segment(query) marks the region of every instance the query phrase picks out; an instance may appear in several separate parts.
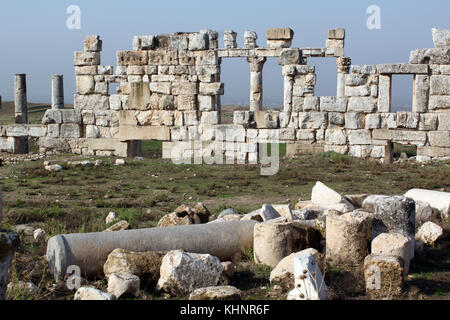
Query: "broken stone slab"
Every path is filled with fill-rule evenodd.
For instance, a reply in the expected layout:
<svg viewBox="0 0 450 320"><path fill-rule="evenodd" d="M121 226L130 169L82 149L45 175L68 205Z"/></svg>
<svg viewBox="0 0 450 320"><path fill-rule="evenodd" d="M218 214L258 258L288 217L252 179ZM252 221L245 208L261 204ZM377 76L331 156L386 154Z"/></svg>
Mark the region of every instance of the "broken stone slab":
<svg viewBox="0 0 450 320"><path fill-rule="evenodd" d="M367 242L370 229L370 221L369 214L361 211L355 211L344 215L330 214L326 215L326 258L328 265L337 266L350 270L361 267L368 252Z"/></svg>
<svg viewBox="0 0 450 320"><path fill-rule="evenodd" d="M49 239L47 246L47 258L50 268L56 279L64 278L68 265L79 265L83 276L94 276L102 273L104 265L110 253L117 248L138 252L147 251L168 251L178 249L199 253L207 253L228 261L236 254L253 246L253 231L256 221L233 221L220 223L165 227L167 228L155 228L128 230L109 232L83 233L58 235Z"/></svg>
<svg viewBox="0 0 450 320"><path fill-rule="evenodd" d="M164 251L153 251L135 252L122 249L114 249L109 255L103 267L103 272L106 278L109 279L110 275L114 273L130 273L139 277L144 282L148 284L156 284L159 278L161 265L163 257L168 253Z"/></svg>
<svg viewBox="0 0 450 320"><path fill-rule="evenodd" d="M306 248L320 248L320 242L321 236L319 232L313 228L297 222L286 222L276 223L269 221L270 222L259 223L254 226L254 241L253 246L255 263L264 264L273 268L285 257L294 252L297 252Z"/></svg>
<svg viewBox="0 0 450 320"><path fill-rule="evenodd" d="M294 265L295 287L288 295L287 300L326 300L328 297L328 290L323 277L322 273L314 256L308 252L294 256Z"/></svg>
<svg viewBox="0 0 450 320"><path fill-rule="evenodd" d="M63 167L61 165L55 164L54 165L50 165L44 166L44 169L51 172L55 172L63 170Z"/></svg>
<svg viewBox="0 0 450 320"><path fill-rule="evenodd" d="M426 222L431 220L433 215L433 210L431 206L427 203L422 201L415 201L416 207L415 205L416 214L415 223L416 227L420 226Z"/></svg>
<svg viewBox="0 0 450 320"><path fill-rule="evenodd" d="M364 261L364 276L366 284L366 293L369 298L378 300L385 299L392 299L398 297L402 294L403 286L403 262L402 258L398 256L379 254L371 254L366 257Z"/></svg>
<svg viewBox="0 0 450 320"><path fill-rule="evenodd" d="M136 297L139 295L140 281L139 277L130 273L112 273L108 280L108 284L107 291L112 294L118 299L123 295L127 294L132 295Z"/></svg>
<svg viewBox="0 0 450 320"><path fill-rule="evenodd" d="M288 28L271 28L273 29L268 29L266 32L266 39L269 40L292 40L294 36L294 32L292 29Z"/></svg>
<svg viewBox="0 0 450 320"><path fill-rule="evenodd" d="M333 206L339 204L344 204L346 208L346 212L353 211L354 209L353 205L349 202L342 196L338 193L318 180L312 190L311 199L311 203L320 206Z"/></svg>
<svg viewBox="0 0 450 320"><path fill-rule="evenodd" d="M318 263L320 269L323 270L323 265L321 257L319 252L316 249L310 248L299 252L293 253L286 257L281 260L274 269L270 272L270 282L272 286L277 285L281 286L283 290L288 291L294 289L294 284L295 280L294 273L294 257L301 254L309 254L313 255Z"/></svg>
<svg viewBox="0 0 450 320"><path fill-rule="evenodd" d="M113 294L104 292L95 288L87 287L80 287L76 292L74 298L74 300L116 300L116 298Z"/></svg>
<svg viewBox="0 0 450 320"><path fill-rule="evenodd" d="M126 230L130 228L130 227L129 223L125 220L122 220L118 222L111 226L105 230L103 231L106 232L110 232L115 231Z"/></svg>
<svg viewBox="0 0 450 320"><path fill-rule="evenodd" d="M224 210L220 212L220 213L217 218L219 219L223 218L228 215L238 215L238 212L232 208L228 208Z"/></svg>
<svg viewBox="0 0 450 320"><path fill-rule="evenodd" d="M432 28L432 35L434 44L436 48L442 48L446 49L450 48L450 30L446 29Z"/></svg>
<svg viewBox="0 0 450 320"><path fill-rule="evenodd" d="M11 231L5 230L0 229L0 300L4 300L6 297L6 293L8 281L9 270L14 254L15 250L19 244L19 237L17 233Z"/></svg>
<svg viewBox="0 0 450 320"><path fill-rule="evenodd" d="M241 291L235 287L231 286L214 286L212 287L208 287L195 289L189 296L189 300L241 300Z"/></svg>
<svg viewBox="0 0 450 320"><path fill-rule="evenodd" d="M418 230L415 237L418 240L427 245L433 245L443 234L443 228L438 225L434 223L429 221L429 222L424 223Z"/></svg>
<svg viewBox="0 0 450 320"><path fill-rule="evenodd" d="M411 256L411 240L403 235L398 233L383 233L374 238L371 244L371 254L381 254L398 256L402 258L404 263L404 274L405 278L409 273L409 269Z"/></svg>
<svg viewBox="0 0 450 320"><path fill-rule="evenodd" d="M178 250L174 250L167 253L163 258L160 271L160 278L156 287L156 291L163 291L175 295L185 294L193 292L195 289L217 285L223 270L220 260L216 257L209 254L200 254L185 252Z"/></svg>
<svg viewBox="0 0 450 320"><path fill-rule="evenodd" d="M405 196L413 199L416 201L422 201L428 203L432 208L438 210L441 214L442 219L448 219L450 212L450 192L444 192L431 190L421 189L411 189L405 193Z"/></svg>

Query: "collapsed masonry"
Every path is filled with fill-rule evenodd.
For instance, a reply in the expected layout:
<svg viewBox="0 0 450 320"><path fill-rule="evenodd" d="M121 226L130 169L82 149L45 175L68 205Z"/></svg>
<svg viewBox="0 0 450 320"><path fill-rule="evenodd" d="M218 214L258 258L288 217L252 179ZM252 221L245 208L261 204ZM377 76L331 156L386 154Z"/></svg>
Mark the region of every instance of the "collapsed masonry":
<svg viewBox="0 0 450 320"><path fill-rule="evenodd" d="M137 36L133 39L133 51L117 51L117 67L100 65L102 42L98 36L87 37L84 43L84 51L74 53L76 80L76 91L73 110L59 109L57 102L46 112L41 125L30 125L22 118L13 125L3 126L0 139L0 149L6 151L20 151L23 139L37 137L42 150L66 150L77 154L108 156L139 156L141 140L164 140L163 158L174 157L174 149L183 158L201 157L219 148L226 158L253 163L258 162L258 144L270 142L288 144L288 154L332 151L364 158L371 157L386 162L391 162L393 143L417 145L417 161L426 161L450 156L450 30L433 29L434 48L412 50L409 63L369 65L351 65L351 59L344 56L345 29L329 30L325 48L290 48L294 33L290 28L267 30L267 48L258 48L256 32L247 31L244 35L244 48L237 48L236 34L233 30L224 31L224 49L218 49L218 33L209 29L196 33L175 33L171 35ZM250 107L248 111L234 111L234 124L221 124L220 112L221 106L220 96L224 94L224 84L220 82L221 61L230 58L246 58L250 68ZM264 64L268 58L278 58L284 80L284 103L281 111L263 110L262 73ZM314 95L316 80L315 67L307 64L308 57L335 58L337 63L337 95L319 97ZM411 112L391 112L391 77L398 74L414 75L413 103ZM60 87L54 84L54 100L61 96L62 82ZM116 93L110 93L109 86L113 83L120 83ZM19 110L16 100L16 112L23 114L23 98Z"/></svg>

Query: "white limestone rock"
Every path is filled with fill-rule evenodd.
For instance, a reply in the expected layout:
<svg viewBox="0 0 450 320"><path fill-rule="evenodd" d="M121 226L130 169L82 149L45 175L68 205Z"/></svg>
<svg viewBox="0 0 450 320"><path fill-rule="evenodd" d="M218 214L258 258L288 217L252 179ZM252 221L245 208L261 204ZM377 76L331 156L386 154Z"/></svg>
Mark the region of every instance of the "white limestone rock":
<svg viewBox="0 0 450 320"><path fill-rule="evenodd" d="M294 265L295 287L288 295L287 300L326 300L328 297L328 292L327 287L323 279L322 273L314 256L308 252L304 254L301 254L294 257Z"/></svg>
<svg viewBox="0 0 450 320"><path fill-rule="evenodd" d="M174 295L190 293L199 288L214 286L218 284L221 275L223 271L223 267L219 259L209 254L200 254L184 252L180 250L174 250L167 253L163 258L160 270L160 278L156 287L156 291L164 291Z"/></svg>
<svg viewBox="0 0 450 320"><path fill-rule="evenodd" d="M104 292L100 290L94 288L88 287L80 287L76 292L74 298L74 300L116 300L116 298L113 294Z"/></svg>
<svg viewBox="0 0 450 320"><path fill-rule="evenodd" d="M424 223L418 230L416 234L416 239L419 240L425 244L429 245L433 245L437 240L437 239L443 235L443 228L438 225L434 223L429 221L429 222Z"/></svg>
<svg viewBox="0 0 450 320"><path fill-rule="evenodd" d="M105 220L106 224L109 224L113 222L118 219L118 218L115 212L109 212L109 213Z"/></svg>
<svg viewBox="0 0 450 320"><path fill-rule="evenodd" d="M112 294L118 299L125 294L130 294L134 296L139 296L140 280L137 276L127 272L128 273L112 273L109 277L108 282L108 286L107 291Z"/></svg>
<svg viewBox="0 0 450 320"><path fill-rule="evenodd" d="M62 166L61 166L57 164L52 164L54 165L48 165L44 167L44 169L51 172L55 172L63 170Z"/></svg>
<svg viewBox="0 0 450 320"><path fill-rule="evenodd" d="M383 233L374 238L371 244L371 253L375 254L394 255L402 258L404 263L404 276L408 275L410 263L411 257L411 247L412 243L410 239L403 235L398 233Z"/></svg>
<svg viewBox="0 0 450 320"><path fill-rule="evenodd" d="M337 204L343 208L335 209L342 212L349 212L354 210L354 207L343 197L338 193L319 181L318 180L312 190L311 199L311 204L323 207L327 207L327 209L331 209L331 207L335 208Z"/></svg>
<svg viewBox="0 0 450 320"><path fill-rule="evenodd" d="M450 30L446 29L433 28L432 31L433 41L436 48L450 48Z"/></svg>
<svg viewBox="0 0 450 320"><path fill-rule="evenodd" d="M46 236L46 233L44 229L38 228L39 229L35 229L33 233L33 236L36 242L41 242L39 241L45 240Z"/></svg>
<svg viewBox="0 0 450 320"><path fill-rule="evenodd" d="M189 295L189 300L241 300L241 291L233 286L215 286L211 287L200 288L195 290Z"/></svg>
<svg viewBox="0 0 450 320"><path fill-rule="evenodd" d="M448 219L450 212L450 192L444 192L431 190L421 189L412 189L405 193L405 196L413 199L416 201L422 201L427 203L434 209L440 211L442 219Z"/></svg>

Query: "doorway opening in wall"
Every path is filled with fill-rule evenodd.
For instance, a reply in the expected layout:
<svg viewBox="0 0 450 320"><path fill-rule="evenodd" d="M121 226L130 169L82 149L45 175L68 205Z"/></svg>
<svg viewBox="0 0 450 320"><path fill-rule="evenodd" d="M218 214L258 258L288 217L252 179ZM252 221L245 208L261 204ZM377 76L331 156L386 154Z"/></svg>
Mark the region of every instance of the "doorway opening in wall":
<svg viewBox="0 0 450 320"><path fill-rule="evenodd" d="M142 141L135 141L136 144L140 143L141 152L141 156L146 159L158 159L162 158L163 141L153 140L144 140ZM139 149L139 145L135 148Z"/></svg>
<svg viewBox="0 0 450 320"><path fill-rule="evenodd" d="M391 112L406 111L412 112L413 91L414 75L403 74L401 75L392 75L391 86Z"/></svg>
<svg viewBox="0 0 450 320"><path fill-rule="evenodd" d="M245 58L222 58L221 69L221 82L224 83L224 95L220 96L221 102L221 124L229 124L233 123L233 112L241 110L248 111L249 109L250 83L250 69L248 63Z"/></svg>
<svg viewBox="0 0 450 320"><path fill-rule="evenodd" d="M282 73L282 67L278 63L278 58L271 58L269 56L264 64L263 71L263 110L275 110L282 111L283 107L284 85L284 79Z"/></svg>
<svg viewBox="0 0 450 320"><path fill-rule="evenodd" d="M286 156L287 146L287 144L285 143L280 143L279 145L278 143L279 157L280 159ZM266 143L267 147L267 156L270 157L271 157L272 153L272 146L276 144L273 143Z"/></svg>
<svg viewBox="0 0 450 320"><path fill-rule="evenodd" d="M318 58L308 57L308 65L314 65L315 67L316 80L315 91L314 96L337 96L337 71L336 60L332 58Z"/></svg>
<svg viewBox="0 0 450 320"><path fill-rule="evenodd" d="M417 155L417 146L415 145L405 144L393 143L393 150L392 155L394 160L404 159L408 159L412 157L416 157Z"/></svg>

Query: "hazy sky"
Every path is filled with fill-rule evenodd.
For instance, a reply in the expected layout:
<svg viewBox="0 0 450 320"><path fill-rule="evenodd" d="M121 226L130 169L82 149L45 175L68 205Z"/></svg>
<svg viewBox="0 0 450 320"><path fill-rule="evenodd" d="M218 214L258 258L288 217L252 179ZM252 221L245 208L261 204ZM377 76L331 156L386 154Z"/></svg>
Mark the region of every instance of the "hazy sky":
<svg viewBox="0 0 450 320"><path fill-rule="evenodd" d="M199 31L205 28L216 30L220 35L219 47L223 47L223 32L229 28L238 32L238 46L243 47L243 34L245 30L255 30L260 38L256 41L260 47L266 46L265 32L267 28L290 27L296 32L292 47L324 47L328 29L339 27L347 28L345 56L351 56L353 64L366 64L407 62L412 49L433 47L431 27L449 28L450 0L416 1L378 1L374 0L340 1L260 0L256 1L240 0L217 1L213 0L127 1L103 0L64 1L45 1L1 0L0 5L0 91L4 101L13 100L13 74L18 73L27 73L28 100L32 102L50 103L51 90L51 74L64 74L66 103L72 103L75 87L75 80L73 64L73 51L82 51L84 38L88 35L99 34L103 40L102 65L116 65L116 51L131 49L133 35L171 33L181 31ZM249 103L249 69L245 59L222 59L222 80L225 84L223 103ZM264 68L264 101L267 106L282 103L282 75L276 59L269 59ZM317 80L316 95L336 95L336 68L334 59L310 59L307 63L316 65ZM393 95L394 104L411 104L412 78L404 76L394 82ZM381 30L369 30L365 24L369 16L365 11L369 5L378 5L381 9ZM70 15L65 12L70 5L78 5L81 10L81 30L69 30L65 24Z"/></svg>

